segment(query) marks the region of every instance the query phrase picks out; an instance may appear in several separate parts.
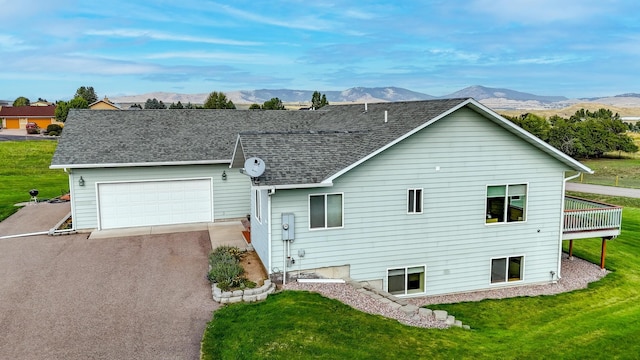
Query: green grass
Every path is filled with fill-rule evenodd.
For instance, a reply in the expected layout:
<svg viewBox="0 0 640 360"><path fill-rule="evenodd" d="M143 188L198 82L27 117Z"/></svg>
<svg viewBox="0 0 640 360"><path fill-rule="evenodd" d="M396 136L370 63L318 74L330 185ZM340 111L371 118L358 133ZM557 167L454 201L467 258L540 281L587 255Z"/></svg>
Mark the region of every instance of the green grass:
<svg viewBox="0 0 640 360"><path fill-rule="evenodd" d="M583 183L599 185L616 186L616 176L618 187L635 188L640 188L640 159L621 159L603 158L601 159L592 159L582 160L580 161L596 172L593 175L585 174L582 178ZM581 182L581 177L571 181L574 182Z"/></svg>
<svg viewBox="0 0 640 360"><path fill-rule="evenodd" d="M35 188L39 190L38 198L53 198L68 190L68 176L61 170L52 170L48 168L58 141L32 140L34 141L10 141L0 142L0 221L11 215L19 209L13 204L30 201L29 189Z"/></svg>
<svg viewBox="0 0 640 360"><path fill-rule="evenodd" d="M360 312L341 303L315 294L303 292L285 292L273 295L261 303L232 305L219 309L205 331L202 348L206 359L454 359L557 359L636 359L640 352L640 213L640 206L624 208L622 235L607 244L607 267L613 273L586 289L553 296L524 297L509 299L431 306L430 308L447 310L474 330L468 331L455 328L447 330L423 329L404 326L393 320ZM598 238L574 241L574 255L598 264L601 243ZM614 203L615 198L578 194ZM637 204L638 198L619 203L625 205Z"/></svg>

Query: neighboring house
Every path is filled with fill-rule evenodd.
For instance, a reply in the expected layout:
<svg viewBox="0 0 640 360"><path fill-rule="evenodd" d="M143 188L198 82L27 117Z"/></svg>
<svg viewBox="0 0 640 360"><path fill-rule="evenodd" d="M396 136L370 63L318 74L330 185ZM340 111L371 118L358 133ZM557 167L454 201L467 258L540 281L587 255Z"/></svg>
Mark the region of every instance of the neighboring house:
<svg viewBox="0 0 640 360"><path fill-rule="evenodd" d="M55 117L55 106L20 106L18 107L4 106L0 108L0 118L2 121L2 127L9 129L25 129L27 123L32 122L36 123L41 128L45 129L49 124L57 123Z"/></svg>
<svg viewBox="0 0 640 360"><path fill-rule="evenodd" d="M89 104L89 109L94 110L122 110L121 107L116 104L112 102L105 96L104 99Z"/></svg>
<svg viewBox="0 0 640 360"><path fill-rule="evenodd" d="M50 167L66 169L69 175L75 229L99 229L192 222L208 222L251 215L251 242L269 273L314 272L331 277L347 277L369 283L398 295L427 295L552 282L559 279L562 241L590 237L610 238L619 234L620 208L585 202L565 210L574 200L564 197L565 171L593 172L587 167L555 149L470 98L411 102L329 106L316 111L166 110L125 111L117 113L72 110ZM265 170L252 179L238 172L249 158L249 167L255 161L264 162ZM594 216L608 218L593 227Z"/></svg>

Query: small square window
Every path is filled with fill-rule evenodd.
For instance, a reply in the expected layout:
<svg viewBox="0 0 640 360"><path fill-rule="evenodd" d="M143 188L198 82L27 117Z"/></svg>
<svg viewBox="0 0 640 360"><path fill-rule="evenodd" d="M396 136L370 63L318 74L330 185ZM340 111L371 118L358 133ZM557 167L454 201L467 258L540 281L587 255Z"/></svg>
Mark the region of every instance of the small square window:
<svg viewBox="0 0 640 360"><path fill-rule="evenodd" d="M523 272L524 256L515 256L517 257L500 258L492 259L491 264L491 283L503 283L515 281L519 281L523 279Z"/></svg>
<svg viewBox="0 0 640 360"><path fill-rule="evenodd" d="M393 269L388 269L387 280L387 291L394 295L398 295L419 294L425 292L425 266L416 266L414 267L399 268Z"/></svg>
<svg viewBox="0 0 640 360"><path fill-rule="evenodd" d="M309 195L309 225L310 229L335 228L339 228L343 226L343 194L323 194L319 195Z"/></svg>
<svg viewBox="0 0 640 360"><path fill-rule="evenodd" d="M488 186L486 194L486 223L523 222L526 218L526 201L527 185L521 184L516 185L510 185Z"/></svg>

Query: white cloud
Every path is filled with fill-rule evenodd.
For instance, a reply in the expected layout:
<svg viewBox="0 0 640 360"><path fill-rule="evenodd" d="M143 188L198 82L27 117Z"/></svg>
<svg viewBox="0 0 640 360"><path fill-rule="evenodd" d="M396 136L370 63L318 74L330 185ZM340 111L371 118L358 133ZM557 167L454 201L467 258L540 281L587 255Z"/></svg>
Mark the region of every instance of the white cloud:
<svg viewBox="0 0 640 360"><path fill-rule="evenodd" d="M570 21L587 22L589 18L600 15L608 11L612 5L611 1L597 0L564 0L560 1L554 0L474 0L468 8L478 12L488 14L504 21L529 24Z"/></svg>
<svg viewBox="0 0 640 360"><path fill-rule="evenodd" d="M163 41L191 42L196 43L201 43L225 45L244 46L253 46L262 45L262 43L250 41L241 41L211 37L203 37L184 35L177 35L151 30L129 29L119 29L117 30L91 30L86 32L87 35L96 36L112 37L131 38L146 38Z"/></svg>

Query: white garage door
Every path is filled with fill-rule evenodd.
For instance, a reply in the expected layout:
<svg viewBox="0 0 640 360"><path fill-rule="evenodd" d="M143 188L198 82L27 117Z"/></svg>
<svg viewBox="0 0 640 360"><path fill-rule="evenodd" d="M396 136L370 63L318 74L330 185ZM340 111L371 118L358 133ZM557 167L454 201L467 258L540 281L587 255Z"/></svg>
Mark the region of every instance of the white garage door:
<svg viewBox="0 0 640 360"><path fill-rule="evenodd" d="M213 218L212 179L193 179L189 180L155 181L123 183L108 183L98 184L98 192L100 227L102 229L177 224L201 222L211 222Z"/></svg>

